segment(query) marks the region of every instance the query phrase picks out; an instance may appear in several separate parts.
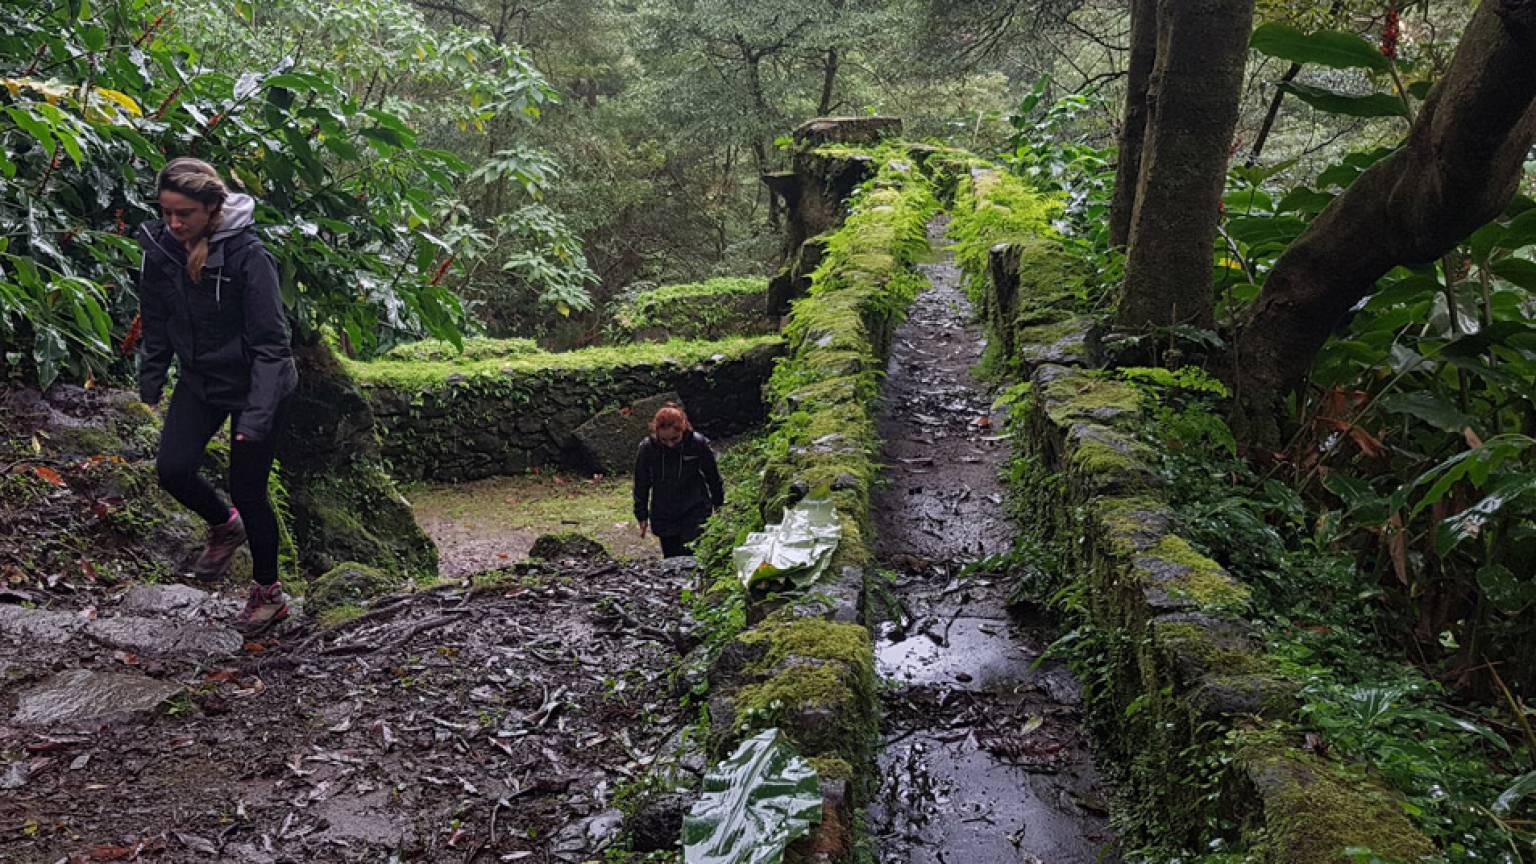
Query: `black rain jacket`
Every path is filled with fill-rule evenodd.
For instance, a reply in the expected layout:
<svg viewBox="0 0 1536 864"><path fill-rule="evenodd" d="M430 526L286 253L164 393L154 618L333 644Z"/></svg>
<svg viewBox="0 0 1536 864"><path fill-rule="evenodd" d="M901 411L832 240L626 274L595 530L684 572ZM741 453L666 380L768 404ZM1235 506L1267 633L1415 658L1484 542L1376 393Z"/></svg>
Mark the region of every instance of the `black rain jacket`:
<svg viewBox="0 0 1536 864"><path fill-rule="evenodd" d="M274 261L248 219L252 205L248 196L236 195L225 203L227 224L213 235L201 279L194 283L186 271L186 253L161 220L143 225L137 235L144 254L137 287L142 321L138 375L141 400L151 405L159 403L173 357L179 361L180 375L177 387L186 387L207 404L239 414L235 432L257 442L269 436L281 401L296 389L298 379Z"/></svg>
<svg viewBox="0 0 1536 864"><path fill-rule="evenodd" d="M637 521L649 521L651 532L660 537L681 536L694 533L724 501L723 482L707 438L694 431L675 447L666 447L648 435L639 445L634 474L634 511Z"/></svg>

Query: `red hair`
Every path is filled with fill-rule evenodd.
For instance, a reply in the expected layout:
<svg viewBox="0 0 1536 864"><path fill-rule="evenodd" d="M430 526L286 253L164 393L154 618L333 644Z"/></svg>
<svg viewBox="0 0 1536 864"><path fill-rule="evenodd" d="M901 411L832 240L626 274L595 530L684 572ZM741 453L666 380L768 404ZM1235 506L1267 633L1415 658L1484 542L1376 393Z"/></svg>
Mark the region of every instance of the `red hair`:
<svg viewBox="0 0 1536 864"><path fill-rule="evenodd" d="M676 429L686 434L693 431L687 416L682 408L673 402L668 402L656 412L649 425L650 432L653 436L663 429Z"/></svg>

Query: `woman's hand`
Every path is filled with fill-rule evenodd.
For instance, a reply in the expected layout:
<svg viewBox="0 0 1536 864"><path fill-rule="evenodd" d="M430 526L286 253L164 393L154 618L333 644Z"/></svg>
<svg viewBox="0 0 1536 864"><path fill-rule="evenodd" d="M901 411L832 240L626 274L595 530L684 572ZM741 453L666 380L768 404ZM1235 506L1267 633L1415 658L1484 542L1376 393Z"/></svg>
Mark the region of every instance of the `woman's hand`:
<svg viewBox="0 0 1536 864"><path fill-rule="evenodd" d="M648 520L638 520L638 524L641 538L645 538L648 528Z"/></svg>

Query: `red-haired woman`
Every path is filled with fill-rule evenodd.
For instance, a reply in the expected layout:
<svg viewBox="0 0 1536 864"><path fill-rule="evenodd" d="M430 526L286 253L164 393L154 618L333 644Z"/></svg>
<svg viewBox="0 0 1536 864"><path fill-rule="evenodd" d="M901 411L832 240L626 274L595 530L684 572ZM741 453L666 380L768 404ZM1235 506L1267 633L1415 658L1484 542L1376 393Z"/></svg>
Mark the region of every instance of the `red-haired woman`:
<svg viewBox="0 0 1536 864"><path fill-rule="evenodd" d="M693 430L683 409L670 401L657 412L650 424L650 433L639 445L634 475L634 512L643 538L649 529L660 541L664 557L692 555L691 544L699 535L710 514L723 503L723 483L707 438Z"/></svg>
<svg viewBox="0 0 1536 864"><path fill-rule="evenodd" d="M157 459L159 485L210 524L210 540L194 570L200 580L222 579L238 547L250 542L254 584L237 624L248 634L260 633L289 614L278 579L279 526L267 493L282 403L298 384L275 266L253 227L254 200L230 191L210 164L188 157L169 161L157 178L158 202L164 218L141 228L138 239L145 253L137 286L143 325L138 374L141 399L157 407L173 360L179 365L179 377L166 412ZM198 472L207 444L228 420L230 426L229 491L234 507L227 506Z"/></svg>

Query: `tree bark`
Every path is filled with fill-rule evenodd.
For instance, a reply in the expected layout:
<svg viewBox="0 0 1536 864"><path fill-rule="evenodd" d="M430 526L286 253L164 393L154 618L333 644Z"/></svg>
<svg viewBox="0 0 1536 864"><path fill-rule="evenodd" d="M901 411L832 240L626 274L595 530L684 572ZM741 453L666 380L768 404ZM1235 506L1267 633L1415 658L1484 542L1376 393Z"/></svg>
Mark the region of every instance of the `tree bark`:
<svg viewBox="0 0 1536 864"><path fill-rule="evenodd" d="M1174 324L1213 325L1212 246L1218 228L1220 199L1238 111L1253 16L1253 0L1160 0L1157 9L1157 55L1148 85L1149 107L1144 148L1131 222L1125 286L1115 323L1129 331Z"/></svg>
<svg viewBox="0 0 1536 864"><path fill-rule="evenodd" d="M1157 28L1156 0L1131 0L1131 39L1125 108L1119 140L1115 190L1110 213L1110 242L1114 246L1123 248L1129 242L1131 221L1136 199L1136 190L1140 172L1148 106L1147 100L1148 80L1152 72L1157 46Z"/></svg>
<svg viewBox="0 0 1536 864"><path fill-rule="evenodd" d="M1372 166L1324 210L1280 258L1255 303L1241 321L1234 370L1245 434L1258 441L1271 438L1276 426L1266 418L1286 393L1301 388L1316 354L1345 313L1374 291L1376 281L1396 265L1430 264L1505 210L1519 187L1523 164L1536 136L1536 0L1484 0L1470 21L1447 71L1428 96L1401 149Z"/></svg>
<svg viewBox="0 0 1536 864"><path fill-rule="evenodd" d="M823 79L821 93L817 112L818 116L826 116L831 112L836 77L839 69L839 53L837 47L830 47L826 51L823 67Z"/></svg>

